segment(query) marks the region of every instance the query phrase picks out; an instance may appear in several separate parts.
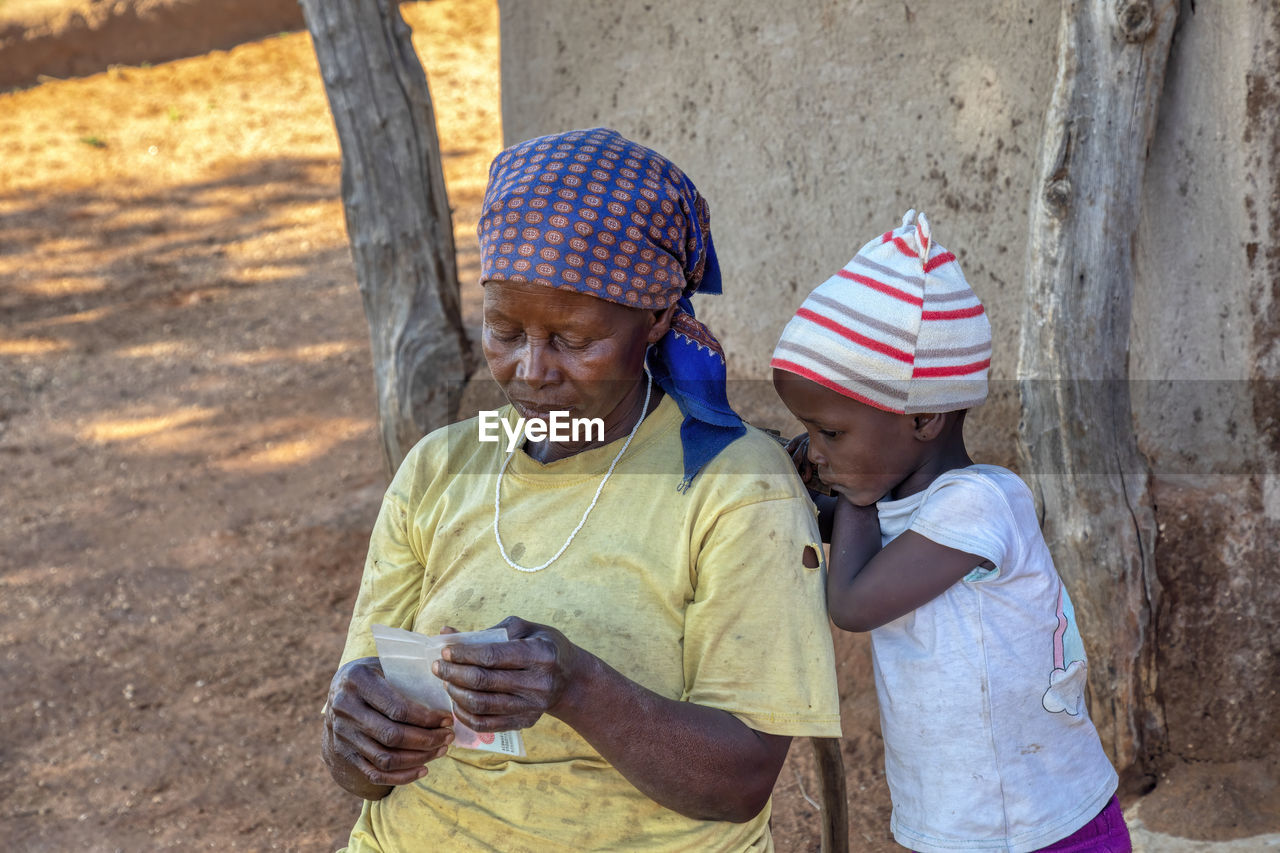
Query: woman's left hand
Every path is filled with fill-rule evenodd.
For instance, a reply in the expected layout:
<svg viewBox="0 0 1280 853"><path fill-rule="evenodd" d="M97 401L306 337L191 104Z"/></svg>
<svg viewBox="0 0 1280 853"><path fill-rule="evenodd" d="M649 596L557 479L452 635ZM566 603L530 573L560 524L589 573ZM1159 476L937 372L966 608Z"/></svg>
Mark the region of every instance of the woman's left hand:
<svg viewBox="0 0 1280 853"><path fill-rule="evenodd" d="M545 713L552 713L563 701L573 682L578 667L589 655L569 641L557 629L511 616L494 626L507 629L509 640L503 643L446 646L433 670L445 683L454 703L454 717L476 732L508 731L530 727Z"/></svg>
<svg viewBox="0 0 1280 853"><path fill-rule="evenodd" d="M596 656L568 641L559 630L510 616L497 625L508 629L508 643L447 646L432 670L447 683L457 720L478 732L507 731L531 726L547 713L573 728L630 782L657 803L693 819L744 822L755 816L766 804L787 753L790 737L757 732L725 710L657 695L617 672Z"/></svg>

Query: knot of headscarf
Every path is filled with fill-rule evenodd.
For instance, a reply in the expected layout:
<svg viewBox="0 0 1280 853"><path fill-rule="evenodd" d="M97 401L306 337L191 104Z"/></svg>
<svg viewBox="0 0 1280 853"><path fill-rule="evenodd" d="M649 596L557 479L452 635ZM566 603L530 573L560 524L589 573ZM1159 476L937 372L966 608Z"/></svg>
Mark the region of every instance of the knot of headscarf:
<svg viewBox="0 0 1280 853"><path fill-rule="evenodd" d="M679 489L685 492L700 469L746 430L727 400L725 360L722 347L707 327L695 318L690 296L694 293L720 294L722 281L709 226L709 207L687 176L665 157L604 127L535 138L510 147L493 160L478 229L482 281L530 282L578 292L635 308L658 311L677 303L670 331L650 349L646 362L655 382L677 403L684 417L681 431L684 477Z"/></svg>

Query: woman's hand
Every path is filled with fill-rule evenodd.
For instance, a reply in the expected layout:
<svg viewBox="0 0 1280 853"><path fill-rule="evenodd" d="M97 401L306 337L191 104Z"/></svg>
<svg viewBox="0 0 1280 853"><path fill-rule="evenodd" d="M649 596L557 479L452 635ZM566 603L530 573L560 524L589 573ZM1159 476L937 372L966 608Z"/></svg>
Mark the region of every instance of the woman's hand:
<svg viewBox="0 0 1280 853"><path fill-rule="evenodd" d="M662 697L633 682L550 627L509 616L497 626L506 628L510 639L507 643L447 646L433 671L446 682L458 721L477 731L503 731L532 726L544 713L555 717L573 728L637 788L659 804L697 820L748 821L765 806L786 755L791 738L754 731L727 711Z"/></svg>
<svg viewBox="0 0 1280 853"><path fill-rule="evenodd" d="M446 646L433 670L446 684L454 705L454 715L465 725L478 732L508 731L530 727L545 713L554 713L564 703L574 681L576 669L589 655L566 639L559 630L511 616L494 626L507 628L509 640L503 643Z"/></svg>
<svg viewBox="0 0 1280 853"><path fill-rule="evenodd" d="M332 679L324 714L323 758L333 779L347 791L365 799L379 799L389 793L392 787L410 783L427 775L427 763L444 755L453 738L451 715L446 712L432 711L405 698L386 680L376 656L349 662L338 670Z"/></svg>

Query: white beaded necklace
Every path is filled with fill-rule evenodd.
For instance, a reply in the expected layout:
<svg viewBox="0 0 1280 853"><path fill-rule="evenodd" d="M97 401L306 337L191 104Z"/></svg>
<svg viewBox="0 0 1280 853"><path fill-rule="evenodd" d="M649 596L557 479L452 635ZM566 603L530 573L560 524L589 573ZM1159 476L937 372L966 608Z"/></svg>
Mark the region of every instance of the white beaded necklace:
<svg viewBox="0 0 1280 853"><path fill-rule="evenodd" d="M526 567L518 564L509 557L500 537L499 529L500 509L500 492L502 479L515 451L508 454L501 467L495 484L494 507L494 535L500 554L510 567L521 572L532 573L540 571L550 566L564 553L586 522L589 515L596 505L604 487L637 432L647 413L652 387L652 377L646 366L645 372L647 381L645 398L641 413L619 452L612 462L600 483L590 504L587 508L578 524L561 547L549 560L537 567Z"/></svg>

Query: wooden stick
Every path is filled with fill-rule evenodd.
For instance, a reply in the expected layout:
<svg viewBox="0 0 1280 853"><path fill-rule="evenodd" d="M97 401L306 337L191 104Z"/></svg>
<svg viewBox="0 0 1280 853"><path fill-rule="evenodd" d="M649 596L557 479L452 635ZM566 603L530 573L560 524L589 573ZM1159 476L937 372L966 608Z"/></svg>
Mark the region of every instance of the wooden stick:
<svg viewBox="0 0 1280 853"><path fill-rule="evenodd" d="M814 737L809 739L814 751L820 787L821 819L821 853L848 853L848 814L846 782L841 750L841 741L837 738L820 738Z"/></svg>

